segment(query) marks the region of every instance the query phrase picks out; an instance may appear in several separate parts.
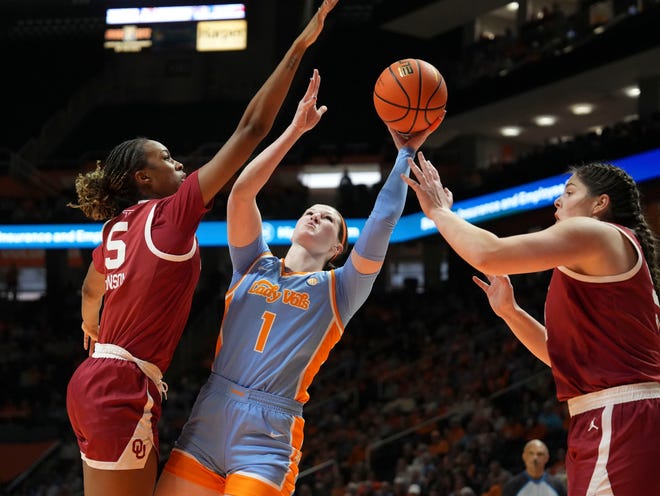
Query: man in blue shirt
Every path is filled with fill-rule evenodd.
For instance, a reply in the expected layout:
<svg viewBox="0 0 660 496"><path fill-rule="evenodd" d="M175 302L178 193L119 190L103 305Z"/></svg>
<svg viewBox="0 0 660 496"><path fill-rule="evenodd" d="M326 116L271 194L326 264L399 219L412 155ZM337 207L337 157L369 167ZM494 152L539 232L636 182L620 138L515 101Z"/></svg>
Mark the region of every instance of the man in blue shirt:
<svg viewBox="0 0 660 496"><path fill-rule="evenodd" d="M547 446L541 441L537 439L533 439L526 444L523 451L522 458L525 465L525 470L512 478L504 485L502 492L502 496L566 496L567 492L564 483L558 478L549 474L545 471L545 467L549 459L549 454Z"/></svg>

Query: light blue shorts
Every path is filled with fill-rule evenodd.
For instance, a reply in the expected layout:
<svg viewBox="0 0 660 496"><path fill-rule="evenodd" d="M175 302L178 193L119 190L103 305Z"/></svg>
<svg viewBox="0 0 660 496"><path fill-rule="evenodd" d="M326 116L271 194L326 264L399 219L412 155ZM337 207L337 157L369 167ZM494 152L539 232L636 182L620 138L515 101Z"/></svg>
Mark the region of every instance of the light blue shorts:
<svg viewBox="0 0 660 496"><path fill-rule="evenodd" d="M303 419L301 403L291 399L242 387L213 372L200 392L175 447L192 456L205 467L223 477L238 474L267 481L280 488L287 481L295 481L301 456Z"/></svg>

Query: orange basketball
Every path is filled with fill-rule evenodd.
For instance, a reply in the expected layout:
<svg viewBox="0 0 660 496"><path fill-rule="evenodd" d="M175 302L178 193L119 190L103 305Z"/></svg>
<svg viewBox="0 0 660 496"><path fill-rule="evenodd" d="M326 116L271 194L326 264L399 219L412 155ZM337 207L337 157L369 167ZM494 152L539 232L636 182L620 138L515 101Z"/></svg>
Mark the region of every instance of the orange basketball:
<svg viewBox="0 0 660 496"><path fill-rule="evenodd" d="M373 95L375 109L378 115L385 124L391 128L404 134L416 133L427 128L441 115L445 108L447 97L447 87L443 77L435 67L426 61L408 58L393 63L382 72L375 84Z"/></svg>

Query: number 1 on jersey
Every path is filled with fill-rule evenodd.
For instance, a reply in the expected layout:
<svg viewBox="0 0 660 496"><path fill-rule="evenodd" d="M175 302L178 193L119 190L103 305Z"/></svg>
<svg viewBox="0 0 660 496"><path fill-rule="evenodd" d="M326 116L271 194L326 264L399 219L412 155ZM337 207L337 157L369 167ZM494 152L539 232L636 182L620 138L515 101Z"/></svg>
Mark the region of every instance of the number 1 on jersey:
<svg viewBox="0 0 660 496"><path fill-rule="evenodd" d="M254 350L260 353L262 353L265 347L266 342L276 316L276 314L271 312L266 311L262 314L261 318L263 322L258 335Z"/></svg>

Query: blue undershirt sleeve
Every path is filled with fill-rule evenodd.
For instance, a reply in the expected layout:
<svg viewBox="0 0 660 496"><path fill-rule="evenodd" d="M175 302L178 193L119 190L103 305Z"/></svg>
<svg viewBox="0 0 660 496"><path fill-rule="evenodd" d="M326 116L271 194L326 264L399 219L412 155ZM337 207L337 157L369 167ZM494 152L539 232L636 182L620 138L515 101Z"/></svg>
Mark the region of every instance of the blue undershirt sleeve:
<svg viewBox="0 0 660 496"><path fill-rule="evenodd" d="M373 208L358 239L355 244L354 249L361 256L370 260L377 261L384 260L390 237L404 209L408 187L406 183L400 178L401 174L409 174L409 168L407 159L414 155L414 151L409 148L400 148L394 165L387 179L378 195Z"/></svg>
<svg viewBox="0 0 660 496"><path fill-rule="evenodd" d="M377 197L374 207L353 249L361 256L370 260L379 261L384 260L391 235L404 209L408 185L401 179L400 175L409 173L408 159L414 155L414 150L407 148L403 148L399 151L395 164ZM338 285L338 301L342 310L343 318L349 319L367 299L379 272L371 274L363 274L357 271L349 257L343 267L337 269Z"/></svg>

